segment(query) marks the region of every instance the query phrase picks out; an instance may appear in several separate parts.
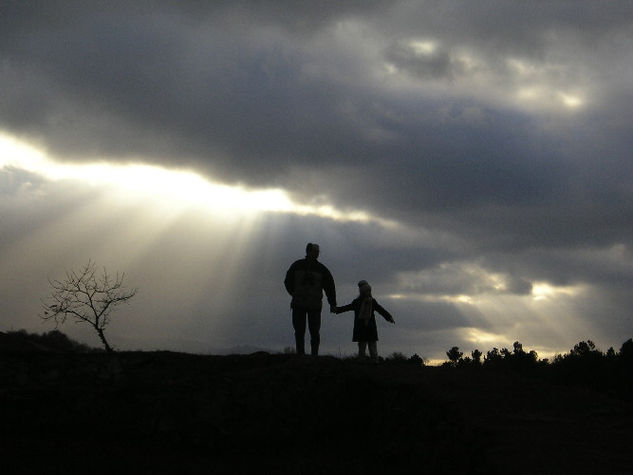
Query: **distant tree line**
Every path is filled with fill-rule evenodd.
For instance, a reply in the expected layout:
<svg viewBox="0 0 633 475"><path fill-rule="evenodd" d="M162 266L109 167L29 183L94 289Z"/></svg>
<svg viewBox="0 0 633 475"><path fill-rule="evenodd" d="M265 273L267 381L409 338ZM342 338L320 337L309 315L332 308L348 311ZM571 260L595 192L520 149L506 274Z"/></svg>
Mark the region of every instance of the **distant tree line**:
<svg viewBox="0 0 633 475"><path fill-rule="evenodd" d="M25 330L16 330L18 331L0 332L0 351L37 352L67 352L78 353L99 352L103 350L93 348L77 341L73 340L59 330L53 330L42 334L30 333Z"/></svg>
<svg viewBox="0 0 633 475"><path fill-rule="evenodd" d="M476 349L471 352L471 356L465 356L456 345L445 352L449 360L443 364L449 367L470 367L475 366L524 368L542 366L571 366L580 365L584 366L593 365L601 366L612 363L632 364L633 360L633 339L629 339L622 344L619 352L616 352L612 346L605 353L598 349L592 340L578 342L566 355L558 354L551 360L538 358L538 353L533 350L526 352L519 341L515 341L511 350L507 348L499 349L495 347L487 352L485 356L480 350Z"/></svg>
<svg viewBox="0 0 633 475"><path fill-rule="evenodd" d="M568 353L557 355L551 359L539 359L536 351L524 351L522 343L515 341L511 350L507 348L494 348L488 351L485 356L477 349L473 350L470 356L465 356L456 345L446 352L448 359L442 367L461 369L476 369L498 371L511 371L530 377L544 378L553 383L587 387L600 391L612 393L629 400L633 400L633 343L633 339L629 339L622 344L620 351L615 351L613 347L604 352L597 348L593 341L589 340L578 342Z"/></svg>

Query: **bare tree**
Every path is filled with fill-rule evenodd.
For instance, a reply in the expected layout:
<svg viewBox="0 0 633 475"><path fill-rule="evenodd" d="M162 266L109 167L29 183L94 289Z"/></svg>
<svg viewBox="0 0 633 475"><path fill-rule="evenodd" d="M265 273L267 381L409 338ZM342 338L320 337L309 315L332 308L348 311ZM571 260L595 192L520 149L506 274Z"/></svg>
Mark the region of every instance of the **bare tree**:
<svg viewBox="0 0 633 475"><path fill-rule="evenodd" d="M105 336L104 331L110 320L110 314L115 307L130 300L137 292L136 288L126 289L123 284L125 274L117 272L115 276L111 276L104 267L98 275L95 263L89 260L87 264L78 271L67 271L65 280L49 280L53 293L42 303L44 310L40 317L45 320L54 320L56 325L63 324L69 316L74 319L76 323L87 323L95 329L107 352L113 351Z"/></svg>

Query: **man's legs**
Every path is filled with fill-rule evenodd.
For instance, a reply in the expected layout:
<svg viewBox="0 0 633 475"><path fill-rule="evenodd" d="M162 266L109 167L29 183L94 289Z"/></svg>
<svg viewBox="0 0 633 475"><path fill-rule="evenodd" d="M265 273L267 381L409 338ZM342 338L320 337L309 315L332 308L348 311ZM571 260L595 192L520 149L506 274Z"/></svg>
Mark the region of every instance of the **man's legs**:
<svg viewBox="0 0 633 475"><path fill-rule="evenodd" d="M292 321L295 334L296 352L299 356L305 354L305 344L304 344L306 325L306 310L299 308L292 308Z"/></svg>
<svg viewBox="0 0 633 475"><path fill-rule="evenodd" d="M364 357L366 356L366 352L367 342L363 341L359 341L358 344L359 351L358 356L360 357Z"/></svg>
<svg viewBox="0 0 633 475"><path fill-rule="evenodd" d="M321 312L320 308L319 310L308 310L308 325L311 338L311 353L313 356L317 356L319 352L320 340L321 313Z"/></svg>

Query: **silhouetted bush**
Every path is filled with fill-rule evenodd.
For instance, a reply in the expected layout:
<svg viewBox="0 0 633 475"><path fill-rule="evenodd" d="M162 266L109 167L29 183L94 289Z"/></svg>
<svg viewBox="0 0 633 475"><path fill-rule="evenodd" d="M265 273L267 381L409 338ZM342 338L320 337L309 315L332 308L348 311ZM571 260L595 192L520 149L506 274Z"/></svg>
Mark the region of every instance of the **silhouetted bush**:
<svg viewBox="0 0 633 475"><path fill-rule="evenodd" d="M424 360L416 353L411 356L408 361L413 364L419 366L424 366Z"/></svg>
<svg viewBox="0 0 633 475"><path fill-rule="evenodd" d="M411 365L415 366L420 367L424 366L424 362L423 358L416 354L409 357L401 352L394 352L387 356L383 359L379 357L379 359L386 363L395 364L402 364Z"/></svg>
<svg viewBox="0 0 633 475"><path fill-rule="evenodd" d="M448 365L451 366L456 367L459 363L463 356L463 352L461 352L457 346L453 346L450 350L446 352L446 354L449 360Z"/></svg>
<svg viewBox="0 0 633 475"><path fill-rule="evenodd" d="M613 347L610 347L607 351L605 355L608 360L613 361L617 358L617 355Z"/></svg>
<svg viewBox="0 0 633 475"><path fill-rule="evenodd" d="M498 348L494 347L494 348L488 351L484 359L484 365L488 367L500 366L503 362L503 357L499 352Z"/></svg>
<svg viewBox="0 0 633 475"><path fill-rule="evenodd" d="M407 356L400 352L393 352L385 358L386 363L387 362L407 362L408 360Z"/></svg>
<svg viewBox="0 0 633 475"><path fill-rule="evenodd" d="M621 361L626 365L633 365L633 339L629 339L622 344L619 354Z"/></svg>
<svg viewBox="0 0 633 475"><path fill-rule="evenodd" d="M600 351L591 340L581 341L575 345L566 355L558 355L554 360L554 365L564 369L571 373L580 373L590 370L594 371L603 369L609 362L605 354Z"/></svg>
<svg viewBox="0 0 633 475"><path fill-rule="evenodd" d="M595 344L590 340L582 341L576 344L570 352L570 356L572 357L590 359L596 360L603 356L602 352L600 350L596 349Z"/></svg>

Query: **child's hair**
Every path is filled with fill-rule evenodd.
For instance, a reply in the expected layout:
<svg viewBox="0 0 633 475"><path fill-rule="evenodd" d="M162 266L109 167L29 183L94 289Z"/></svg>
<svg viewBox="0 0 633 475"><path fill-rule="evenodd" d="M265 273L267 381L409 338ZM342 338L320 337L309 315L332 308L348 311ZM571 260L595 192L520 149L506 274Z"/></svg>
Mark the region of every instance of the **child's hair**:
<svg viewBox="0 0 633 475"><path fill-rule="evenodd" d="M367 294L371 294L371 287L369 283L365 280L362 280L358 282L359 291L362 295L364 293Z"/></svg>

